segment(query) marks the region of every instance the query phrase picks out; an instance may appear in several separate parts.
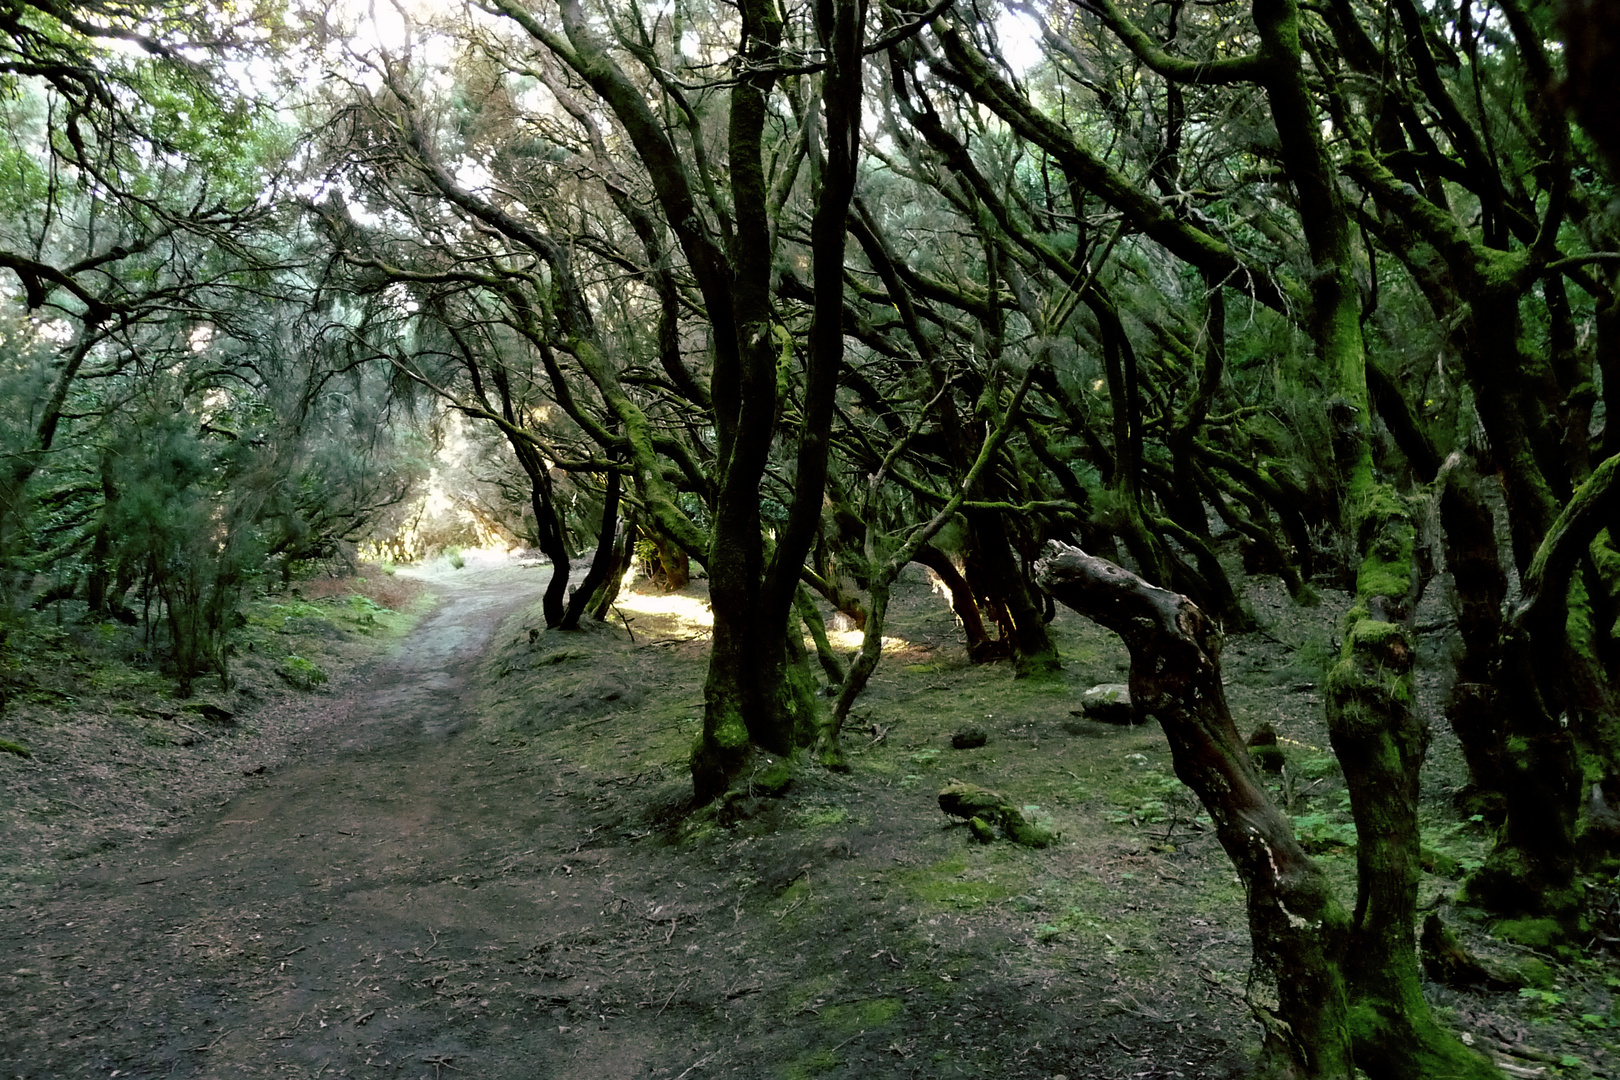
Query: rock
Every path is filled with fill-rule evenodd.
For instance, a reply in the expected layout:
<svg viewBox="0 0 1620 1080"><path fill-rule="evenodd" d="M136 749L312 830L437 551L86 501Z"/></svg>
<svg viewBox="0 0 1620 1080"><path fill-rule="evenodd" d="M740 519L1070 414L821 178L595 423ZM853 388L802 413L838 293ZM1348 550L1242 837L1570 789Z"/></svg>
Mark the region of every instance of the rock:
<svg viewBox="0 0 1620 1080"><path fill-rule="evenodd" d="M1520 988L1526 984L1524 977L1518 973L1500 969L1485 963L1467 951L1441 920L1438 913L1430 913L1425 920L1420 941L1420 953L1425 972L1431 980L1456 989L1482 986L1494 990L1507 990Z"/></svg>
<svg viewBox="0 0 1620 1080"><path fill-rule="evenodd" d="M1011 807L1010 801L998 793L971 783L953 782L938 793L940 809L950 816L966 819L980 817L997 818L1002 807Z"/></svg>
<svg viewBox="0 0 1620 1080"><path fill-rule="evenodd" d="M1081 700L1082 712L1086 717L1103 722L1118 724L1131 724L1137 722L1128 685L1120 683L1095 685L1083 693Z"/></svg>
<svg viewBox="0 0 1620 1080"><path fill-rule="evenodd" d="M1257 768L1272 774L1280 773L1286 762L1286 757L1279 744L1279 737L1273 725L1269 722L1262 722L1251 735L1247 741L1250 754Z"/></svg>
<svg viewBox="0 0 1620 1080"><path fill-rule="evenodd" d="M1004 829L1009 839L1022 846L1033 848L1044 848L1051 845L1056 838L1051 831L1043 827L1027 821L1020 812L1013 810L1004 822Z"/></svg>
<svg viewBox="0 0 1620 1080"><path fill-rule="evenodd" d="M989 737L985 731L977 727L966 727L955 732L950 739L953 747L960 750L980 748L986 745Z"/></svg>
<svg viewBox="0 0 1620 1080"><path fill-rule="evenodd" d="M942 811L951 816L964 819L975 838L984 843L991 842L999 835L1023 846L1038 848L1049 846L1056 838L1050 830L1028 821L1016 806L1000 794L974 784L955 781L939 792L939 803Z"/></svg>

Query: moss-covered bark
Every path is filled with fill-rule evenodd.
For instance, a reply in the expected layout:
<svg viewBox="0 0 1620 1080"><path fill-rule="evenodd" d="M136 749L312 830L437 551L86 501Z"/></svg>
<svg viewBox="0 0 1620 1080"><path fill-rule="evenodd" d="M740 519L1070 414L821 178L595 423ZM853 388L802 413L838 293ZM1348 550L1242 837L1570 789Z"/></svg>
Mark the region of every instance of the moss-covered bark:
<svg viewBox="0 0 1620 1080"><path fill-rule="evenodd" d="M1322 126L1304 75L1301 14L1293 0L1256 0L1253 11L1266 71L1262 78L1288 174L1297 194L1300 222L1314 263L1312 323L1317 353L1353 423L1335 447L1345 492L1346 526L1357 543L1356 605L1346 619L1343 654L1328 675L1325 695L1331 739L1344 771L1358 833L1358 892L1345 966L1357 1063L1373 1076L1497 1075L1493 1066L1435 1025L1419 989L1414 923L1420 838L1417 817L1419 775L1427 734L1412 712L1410 682L1412 649L1403 623L1411 587L1412 528L1399 496L1376 475L1370 447L1371 417L1359 291L1355 282L1349 216L1341 199L1337 168L1322 142ZM1430 1062L1439 1072L1410 1071L1414 1062Z"/></svg>

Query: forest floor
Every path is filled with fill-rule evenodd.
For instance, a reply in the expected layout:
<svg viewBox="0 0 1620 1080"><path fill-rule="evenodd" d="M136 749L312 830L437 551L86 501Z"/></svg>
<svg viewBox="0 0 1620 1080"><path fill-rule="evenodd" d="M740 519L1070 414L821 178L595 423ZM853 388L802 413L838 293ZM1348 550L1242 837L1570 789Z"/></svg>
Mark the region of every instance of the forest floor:
<svg viewBox="0 0 1620 1080"><path fill-rule="evenodd" d="M1052 623L1066 669L1051 681L1015 681L1006 665L970 665L947 605L910 571L897 597L885 659L847 730L851 774L802 769L787 795L692 813L685 762L698 728L708 628L701 581L680 594L623 593L619 620L570 635L544 632L535 608L547 569L476 564L419 573L435 606L393 581L394 615L342 591L251 613L241 691L209 699L228 721L109 674L64 645L0 725L0 736L31 746L32 759L0 753L0 1077L209 1076L587 1078L771 1077L1210 1078L1240 1074L1259 1040L1244 999L1249 952L1241 886L1172 768L1158 725L1110 726L1074 715L1089 685L1123 680L1127 657L1113 637L1066 611ZM1426 776L1424 905L1437 905L1474 947L1535 977L1521 992L1464 993L1428 986L1439 1016L1516 1076L1620 1076L1612 958L1602 949L1565 961L1499 943L1449 910L1456 874L1480 856L1488 836L1449 808L1462 769L1441 723ZM1351 881L1354 836L1325 739L1316 685L1344 598L1305 610L1259 586L1250 595L1264 631L1230 637L1224 667L1240 728L1273 722L1290 763L1276 790L1334 876ZM1061 835L1047 850L979 843L938 811L937 791L953 777L996 788ZM1432 715L1440 699L1446 628L1430 609L1419 704ZM329 672L328 682L300 691L290 655ZM982 749L953 750L951 733L971 724L990 736Z"/></svg>

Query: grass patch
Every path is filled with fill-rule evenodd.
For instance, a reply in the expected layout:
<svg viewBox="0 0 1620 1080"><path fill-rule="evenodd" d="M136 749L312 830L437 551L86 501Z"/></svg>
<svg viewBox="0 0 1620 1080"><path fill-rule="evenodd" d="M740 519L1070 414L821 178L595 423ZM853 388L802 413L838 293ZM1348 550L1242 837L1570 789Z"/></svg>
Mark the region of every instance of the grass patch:
<svg viewBox="0 0 1620 1080"><path fill-rule="evenodd" d="M314 663L300 656L290 655L283 659L277 667L277 673L291 685L298 689L311 691L326 683L329 677L323 669Z"/></svg>
<svg viewBox="0 0 1620 1080"><path fill-rule="evenodd" d="M830 826L844 822L849 816L847 809L841 806L827 805L809 805L795 811L792 815L793 824L806 828Z"/></svg>

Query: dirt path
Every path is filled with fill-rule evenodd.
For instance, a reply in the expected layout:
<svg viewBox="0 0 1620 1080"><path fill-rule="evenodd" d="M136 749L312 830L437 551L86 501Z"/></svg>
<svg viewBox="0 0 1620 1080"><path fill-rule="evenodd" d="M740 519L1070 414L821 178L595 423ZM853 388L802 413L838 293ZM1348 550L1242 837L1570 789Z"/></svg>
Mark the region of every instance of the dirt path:
<svg viewBox="0 0 1620 1080"><path fill-rule="evenodd" d="M402 1016L398 1002L434 993L431 958L451 948L468 955L535 926L534 899L467 883L456 870L520 826L493 827L483 816L491 757L456 736L472 718L473 675L490 634L510 610L533 599L545 582L544 570L473 570L436 584L445 597L399 651L336 698L313 698L307 707L325 715L297 758L178 837L112 856L61 883L54 899L9 915L0 931L9 986L0 989L3 1075L277 1075L290 1066L344 1072L366 1062L415 1065L413 1076L468 1056L468 1039ZM484 1067L482 1075L534 1075L531 1054L518 1050L508 1072ZM487 1036L505 1040L504 1024L491 1016Z"/></svg>

